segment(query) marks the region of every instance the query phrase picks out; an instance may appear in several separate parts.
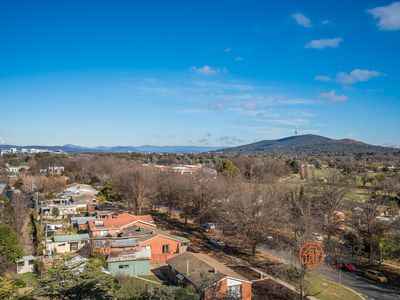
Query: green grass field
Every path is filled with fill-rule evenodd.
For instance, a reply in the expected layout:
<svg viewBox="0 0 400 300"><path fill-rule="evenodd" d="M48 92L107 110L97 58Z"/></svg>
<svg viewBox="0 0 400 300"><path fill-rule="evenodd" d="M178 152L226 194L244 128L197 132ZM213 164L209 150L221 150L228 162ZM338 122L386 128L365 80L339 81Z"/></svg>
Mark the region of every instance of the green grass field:
<svg viewBox="0 0 400 300"><path fill-rule="evenodd" d="M38 281L36 275L33 273L30 272L28 273L21 274L16 277L17 281L23 282L26 287L34 287L38 285Z"/></svg>

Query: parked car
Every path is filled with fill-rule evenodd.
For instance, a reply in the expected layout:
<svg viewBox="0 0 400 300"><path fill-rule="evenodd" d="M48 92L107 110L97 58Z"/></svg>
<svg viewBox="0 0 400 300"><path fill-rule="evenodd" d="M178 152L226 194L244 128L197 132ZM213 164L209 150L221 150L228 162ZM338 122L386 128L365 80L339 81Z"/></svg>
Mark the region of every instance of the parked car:
<svg viewBox="0 0 400 300"><path fill-rule="evenodd" d="M383 274L378 271L374 270L367 270L364 272L364 276L370 279L381 283L385 283L389 281L388 280L387 277L383 275Z"/></svg>
<svg viewBox="0 0 400 300"><path fill-rule="evenodd" d="M215 230L216 227L214 223L206 223L202 225L202 230L205 232L209 232Z"/></svg>
<svg viewBox="0 0 400 300"><path fill-rule="evenodd" d="M342 263L340 266L341 269L347 271L351 272L355 272L356 268L356 266L354 264L350 263Z"/></svg>
<svg viewBox="0 0 400 300"><path fill-rule="evenodd" d="M210 238L209 238L208 242L213 246L218 248L222 248L225 247L225 243L219 239L214 237Z"/></svg>

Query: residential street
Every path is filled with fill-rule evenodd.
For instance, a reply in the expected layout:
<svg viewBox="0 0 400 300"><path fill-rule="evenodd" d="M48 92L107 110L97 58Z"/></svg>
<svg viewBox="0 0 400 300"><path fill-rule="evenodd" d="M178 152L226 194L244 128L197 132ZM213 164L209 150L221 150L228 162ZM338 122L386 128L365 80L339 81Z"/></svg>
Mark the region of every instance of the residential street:
<svg viewBox="0 0 400 300"><path fill-rule="evenodd" d="M341 274L341 284L345 286L350 288L359 293L367 299L375 300L382 299L400 299L400 288L394 286L389 284L384 284L378 283L363 277L357 274L343 271ZM335 282L339 283L339 271L327 267L317 270L316 273L324 276L330 279ZM290 257L289 255L285 255L283 251L274 249L266 244L259 248L266 252L270 255L274 256L287 263L285 257Z"/></svg>
<svg viewBox="0 0 400 300"><path fill-rule="evenodd" d="M345 286L349 287L362 295L367 299L389 299L400 299L400 288L387 284L378 283L363 277L357 274L348 272L341 272L341 284ZM331 269L325 268L317 271L317 273L327 277L332 280L339 283L339 271Z"/></svg>

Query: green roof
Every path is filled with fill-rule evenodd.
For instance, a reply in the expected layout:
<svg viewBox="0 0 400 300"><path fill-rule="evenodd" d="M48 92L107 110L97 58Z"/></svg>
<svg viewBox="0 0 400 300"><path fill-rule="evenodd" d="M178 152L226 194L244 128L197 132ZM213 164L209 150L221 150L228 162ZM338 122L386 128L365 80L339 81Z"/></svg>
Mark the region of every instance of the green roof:
<svg viewBox="0 0 400 300"><path fill-rule="evenodd" d="M73 234L69 235L57 235L53 236L53 241L56 242L75 242L87 240L89 239L89 235L87 234Z"/></svg>

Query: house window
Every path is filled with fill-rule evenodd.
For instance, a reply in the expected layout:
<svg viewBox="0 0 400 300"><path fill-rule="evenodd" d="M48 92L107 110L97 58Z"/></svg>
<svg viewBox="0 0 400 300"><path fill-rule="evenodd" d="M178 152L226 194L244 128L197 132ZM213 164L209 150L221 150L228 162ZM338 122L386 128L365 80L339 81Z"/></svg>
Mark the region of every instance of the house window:
<svg viewBox="0 0 400 300"><path fill-rule="evenodd" d="M169 244L165 244L167 245L162 245L162 253L165 254L170 253L170 249Z"/></svg>
<svg viewBox="0 0 400 300"><path fill-rule="evenodd" d="M119 269L129 269L129 265L119 265L119 267L118 265Z"/></svg>
<svg viewBox="0 0 400 300"><path fill-rule="evenodd" d="M242 292L241 291L241 284L237 285L228 286L228 296L233 298L234 299L240 299L241 297Z"/></svg>
<svg viewBox="0 0 400 300"><path fill-rule="evenodd" d="M25 264L25 262L19 262L17 263L18 267L19 268L23 268Z"/></svg>
<svg viewBox="0 0 400 300"><path fill-rule="evenodd" d="M70 251L78 251L78 242L71 242L70 245Z"/></svg>
<svg viewBox="0 0 400 300"><path fill-rule="evenodd" d="M29 260L28 263L30 265L34 265L35 261L36 260Z"/></svg>

